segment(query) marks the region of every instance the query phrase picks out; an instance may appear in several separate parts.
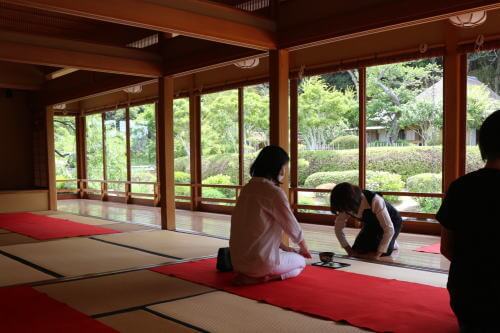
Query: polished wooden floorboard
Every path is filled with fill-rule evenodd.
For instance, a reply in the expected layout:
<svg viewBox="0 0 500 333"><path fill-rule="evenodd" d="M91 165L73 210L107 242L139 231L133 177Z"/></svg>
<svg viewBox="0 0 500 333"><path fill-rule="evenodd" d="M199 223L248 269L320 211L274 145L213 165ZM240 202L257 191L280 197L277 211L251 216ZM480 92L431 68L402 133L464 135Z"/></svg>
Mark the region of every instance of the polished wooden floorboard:
<svg viewBox="0 0 500 333"><path fill-rule="evenodd" d="M58 200L58 210L75 214L99 217L104 219L160 226L160 209L156 207L151 207L136 205L128 205L120 203L91 200L75 200ZM403 233L397 238L401 249L394 253L392 257L382 259L386 261L404 265L417 266L425 268L447 270L449 266L449 261L439 254L432 254L416 252L415 249L421 246L434 244L439 242L439 237L434 236ZM200 212L196 212L181 210L176 210L176 225L178 230L196 232L218 237L228 238L230 231L230 216L226 215ZM335 237L333 227L306 224L302 224L307 242L312 251L332 251L339 254L345 254ZM349 241L353 240L357 233L358 229L347 229L345 233Z"/></svg>

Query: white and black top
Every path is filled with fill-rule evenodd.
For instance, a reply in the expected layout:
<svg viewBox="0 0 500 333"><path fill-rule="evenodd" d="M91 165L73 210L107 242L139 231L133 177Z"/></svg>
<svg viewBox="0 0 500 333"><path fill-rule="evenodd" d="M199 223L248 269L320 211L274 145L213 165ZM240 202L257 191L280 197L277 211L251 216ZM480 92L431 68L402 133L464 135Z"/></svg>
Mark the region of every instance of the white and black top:
<svg viewBox="0 0 500 333"><path fill-rule="evenodd" d="M357 213L353 216L361 221L363 224L362 228L353 246L353 250L361 250L361 252L368 252L375 251L388 254L392 252L395 242L395 240L399 233L401 226L401 218L397 210L380 196L370 191L363 191L361 203ZM349 246L343 230L347 221L351 215L342 211L337 217L335 221L335 233L342 247L345 248Z"/></svg>

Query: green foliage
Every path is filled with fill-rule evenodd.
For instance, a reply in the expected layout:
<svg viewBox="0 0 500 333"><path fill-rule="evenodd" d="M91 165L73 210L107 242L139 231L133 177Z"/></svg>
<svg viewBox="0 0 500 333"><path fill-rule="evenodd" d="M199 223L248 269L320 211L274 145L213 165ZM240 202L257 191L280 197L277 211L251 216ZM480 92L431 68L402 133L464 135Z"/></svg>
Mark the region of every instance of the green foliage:
<svg viewBox="0 0 500 333"><path fill-rule="evenodd" d="M56 179L60 180L67 179L76 179L76 172L77 168L76 163L76 134L75 117L57 116L54 119L54 135L55 153L56 175ZM70 186L65 183L58 183L57 186L66 186Z"/></svg>
<svg viewBox="0 0 500 333"><path fill-rule="evenodd" d="M478 146L467 146L466 151L466 173L468 173L479 169L483 167L484 165L484 161L482 160Z"/></svg>
<svg viewBox="0 0 500 333"><path fill-rule="evenodd" d="M336 149L353 149L358 148L359 142L359 137L356 135L344 135L346 136L342 136L338 137L331 142L331 145Z"/></svg>
<svg viewBox="0 0 500 333"><path fill-rule="evenodd" d="M402 180L400 175L382 171L375 171L367 170L366 175L366 188L373 191L391 191L400 192L404 187L404 183ZM305 188L315 188L321 185L328 184L338 184L344 182L348 182L352 184L358 184L358 179L359 175L358 170L350 170L346 171L326 172L320 172L312 174L305 180ZM398 197L388 196L384 198L392 202L398 202Z"/></svg>
<svg viewBox="0 0 500 333"><path fill-rule="evenodd" d="M202 181L202 184L209 185L233 185L235 184L231 181L231 177L227 175L222 174L218 174L207 178ZM216 190L223 194L225 198L235 198L235 190L233 189L220 188L216 188Z"/></svg>
<svg viewBox="0 0 500 333"><path fill-rule="evenodd" d="M409 147L371 147L367 148L367 169L374 171L385 171L401 175L404 181L410 176L420 173L431 172L437 173L441 171L442 148L438 146L434 147L430 147L408 146ZM300 156L310 162L308 172L310 174L323 171L340 171L358 169L359 155L357 148L353 150L329 151L320 151L300 152Z"/></svg>
<svg viewBox="0 0 500 333"><path fill-rule="evenodd" d="M87 178L93 180L103 180L103 153L102 130L102 122L100 114L86 116L86 150L87 162ZM96 183L90 184L91 185L96 188Z"/></svg>
<svg viewBox="0 0 500 333"><path fill-rule="evenodd" d="M348 182L352 184L358 184L358 170L347 170L349 171L323 172L314 173L307 178L304 185L307 188L315 188L321 185L333 183L338 184L342 182ZM374 171L368 170L366 175L367 177L367 188L374 191L401 191L404 187L404 183L401 179L401 176L396 174L380 171Z"/></svg>
<svg viewBox="0 0 500 333"><path fill-rule="evenodd" d="M496 102L490 98L490 93L485 86L481 86L468 86L467 91L467 124L469 128L479 129L482 123L486 118L490 114L498 108L500 107L500 103L498 101Z"/></svg>
<svg viewBox="0 0 500 333"><path fill-rule="evenodd" d="M299 105L299 118L298 122L301 141L307 148L312 149L328 144L336 137L340 135L347 129L356 125L356 119L358 111L358 103L355 91L350 89L343 91L328 86L326 82L319 76L314 76L303 79L300 84Z"/></svg>
<svg viewBox="0 0 500 333"><path fill-rule="evenodd" d="M408 178L406 184L407 188L410 192L425 193L441 193L442 175L439 173L423 173ZM437 198L429 198L417 197L416 200L419 204L422 212L429 213L435 213L439 208L441 204L441 199Z"/></svg>
<svg viewBox="0 0 500 333"><path fill-rule="evenodd" d="M174 173L174 177L175 183L190 183L191 181L191 175L188 173L180 171L175 171Z"/></svg>
<svg viewBox="0 0 500 333"><path fill-rule="evenodd" d="M202 196L205 198L224 199L227 199L228 197L218 189L214 188L203 188L202 191Z"/></svg>

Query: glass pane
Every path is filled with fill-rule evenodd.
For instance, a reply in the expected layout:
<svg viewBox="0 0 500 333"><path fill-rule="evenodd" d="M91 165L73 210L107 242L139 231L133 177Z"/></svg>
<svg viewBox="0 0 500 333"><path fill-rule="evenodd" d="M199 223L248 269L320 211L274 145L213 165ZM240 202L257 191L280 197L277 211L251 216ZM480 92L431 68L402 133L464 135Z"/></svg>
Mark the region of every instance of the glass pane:
<svg viewBox="0 0 500 333"><path fill-rule="evenodd" d="M155 103L131 107L129 110L130 126L131 181L150 182L155 183L157 179L156 158L156 133L155 110ZM154 184L132 184L132 192L139 193L154 194Z"/></svg>
<svg viewBox="0 0 500 333"><path fill-rule="evenodd" d="M175 163L174 167L175 173L175 183L191 184L190 165L190 134L189 111L189 98L174 99L174 145ZM175 186L175 192L177 196L190 196L191 191L189 186ZM186 201L184 200L177 199L181 201Z"/></svg>
<svg viewBox="0 0 500 333"><path fill-rule="evenodd" d="M359 145L358 133L359 113L358 90L358 70L349 71L309 77L302 80L299 85L298 108L298 187L308 188L330 189L340 182L358 183ZM325 205L324 196L318 196L311 193L304 192L299 194L299 203L314 205Z"/></svg>
<svg viewBox="0 0 500 333"><path fill-rule="evenodd" d="M127 176L126 144L126 130L125 109L118 109L118 110L105 113L106 148L107 179L111 181L127 181ZM108 183L108 189L123 192L125 191L125 185L118 183Z"/></svg>
<svg viewBox="0 0 500 333"><path fill-rule="evenodd" d="M76 124L75 117L55 116L54 119L54 130L55 152L56 176L56 180L77 180L77 165L76 142ZM77 182L57 182L57 189L75 189L77 186Z"/></svg>
<svg viewBox="0 0 500 333"><path fill-rule="evenodd" d="M86 116L86 158L87 178L91 180L104 180L103 171L103 154L102 131L102 118L101 114L92 115ZM86 185L91 189L96 189L100 190L101 186L99 182L90 182Z"/></svg>
<svg viewBox="0 0 500 333"><path fill-rule="evenodd" d="M201 101L201 128L202 162L202 183L216 185L234 185L238 183L239 173L239 164L238 153L239 149L238 140L238 90L230 90L221 92L203 95ZM208 189L203 189L203 196L209 198L231 198L235 195L229 191L212 188Z"/></svg>
<svg viewBox="0 0 500 333"><path fill-rule="evenodd" d="M376 191L405 191L423 193L441 193L443 109L443 72L442 57L371 67L367 69L367 155L366 188ZM404 203L402 198L390 196L386 198L397 206ZM411 211L425 211L427 208L415 203Z"/></svg>
<svg viewBox="0 0 500 333"><path fill-rule="evenodd" d="M466 173L471 172L483 167L484 163L481 158L478 145L478 133L480 126L489 114L500 108L500 82L499 78L500 64L500 49L495 50L468 54L467 98L467 123L466 146Z"/></svg>
<svg viewBox="0 0 500 333"><path fill-rule="evenodd" d="M244 156L245 156L243 168L244 172L244 184L250 179L249 169L251 164L255 159L258 153L261 149L269 144L269 86L267 83L248 87L244 87L244 101L243 105L244 111Z"/></svg>

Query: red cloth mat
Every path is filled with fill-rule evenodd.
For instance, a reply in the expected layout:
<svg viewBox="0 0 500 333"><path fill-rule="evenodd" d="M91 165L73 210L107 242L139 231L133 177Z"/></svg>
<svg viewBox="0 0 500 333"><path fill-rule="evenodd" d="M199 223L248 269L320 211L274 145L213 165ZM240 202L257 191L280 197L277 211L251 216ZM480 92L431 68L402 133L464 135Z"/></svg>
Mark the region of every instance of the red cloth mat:
<svg viewBox="0 0 500 333"><path fill-rule="evenodd" d="M69 237L96 235L105 234L119 233L121 232L112 229L89 225L84 224L62 219L55 218L47 216L28 213L8 213L4 214L0 214L0 228L4 229L40 240L44 240Z"/></svg>
<svg viewBox="0 0 500 333"><path fill-rule="evenodd" d="M51 333L75 333L86 332L109 333L117 331L88 316L77 311L62 303L51 298L45 294L41 293L30 287L9 287L5 288L0 288L0 331L12 333L31 333L35 332L40 333L44 332Z"/></svg>
<svg viewBox="0 0 500 333"><path fill-rule="evenodd" d="M216 271L214 258L200 261L164 266L150 269L156 272L227 291L234 294L291 310L336 321L345 321L354 326L365 328L378 332L433 333L458 332L458 326L449 304L449 297L446 289L425 285L381 278L311 266L307 266L303 273L296 278L250 286L236 287L230 284L235 273L221 273Z"/></svg>
<svg viewBox="0 0 500 333"><path fill-rule="evenodd" d="M427 246L423 246L416 249L413 251L428 253L436 254L440 254L440 243L436 243L436 244L429 245Z"/></svg>

